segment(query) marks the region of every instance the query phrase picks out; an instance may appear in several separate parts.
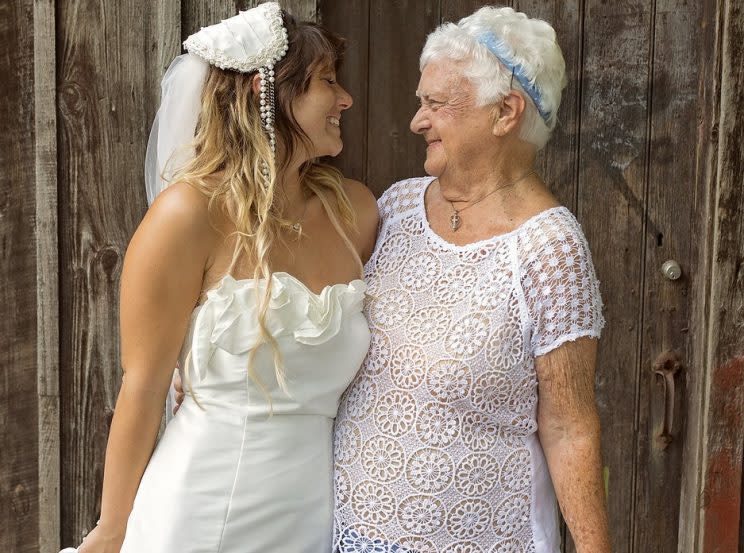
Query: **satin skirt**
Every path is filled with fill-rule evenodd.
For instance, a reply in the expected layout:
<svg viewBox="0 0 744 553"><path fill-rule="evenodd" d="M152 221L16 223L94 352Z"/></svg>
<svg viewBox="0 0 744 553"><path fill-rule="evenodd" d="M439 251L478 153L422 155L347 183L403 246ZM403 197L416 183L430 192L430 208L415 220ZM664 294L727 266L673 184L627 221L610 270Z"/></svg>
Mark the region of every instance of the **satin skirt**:
<svg viewBox="0 0 744 553"><path fill-rule="evenodd" d="M213 405L203 411L187 398L161 439L143 476L129 521L121 553L318 553L331 551L333 498L332 489L332 418L316 415L279 415L257 419L237 415Z"/></svg>

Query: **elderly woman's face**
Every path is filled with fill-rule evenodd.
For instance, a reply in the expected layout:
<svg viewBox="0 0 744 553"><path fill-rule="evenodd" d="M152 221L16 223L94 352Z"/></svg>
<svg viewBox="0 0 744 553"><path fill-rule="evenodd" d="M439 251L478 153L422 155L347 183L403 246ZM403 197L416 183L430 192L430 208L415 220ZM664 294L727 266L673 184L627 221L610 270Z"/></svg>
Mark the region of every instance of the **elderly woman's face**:
<svg viewBox="0 0 744 553"><path fill-rule="evenodd" d="M482 154L490 149L493 138L489 107L476 106L475 88L463 75L459 63L448 60L438 60L428 63L423 69L416 94L420 100L420 107L410 123L411 132L422 135L427 143L427 154L424 168L429 175L440 177L447 171L467 171L475 160L483 158Z"/></svg>

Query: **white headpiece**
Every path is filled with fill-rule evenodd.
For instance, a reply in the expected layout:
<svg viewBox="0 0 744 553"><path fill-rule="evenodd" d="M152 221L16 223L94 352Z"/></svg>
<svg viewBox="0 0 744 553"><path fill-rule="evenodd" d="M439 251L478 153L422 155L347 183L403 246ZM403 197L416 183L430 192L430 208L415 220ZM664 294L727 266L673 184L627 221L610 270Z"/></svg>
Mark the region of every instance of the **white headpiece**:
<svg viewBox="0 0 744 553"><path fill-rule="evenodd" d="M283 24L281 8L276 2L267 2L254 8L205 28L188 37L183 45L189 53L177 57L168 68L161 84L161 105L156 116L149 139L145 165L145 178L149 205L153 202L158 193L168 185L170 178L193 157L192 144L201 103L201 93L209 64L222 68L246 73L258 70L261 78L260 102L262 123L268 134L273 153L276 142L274 128L275 115L274 64L286 55L288 48L288 36ZM268 165L264 164L264 176L268 181L269 175Z"/></svg>

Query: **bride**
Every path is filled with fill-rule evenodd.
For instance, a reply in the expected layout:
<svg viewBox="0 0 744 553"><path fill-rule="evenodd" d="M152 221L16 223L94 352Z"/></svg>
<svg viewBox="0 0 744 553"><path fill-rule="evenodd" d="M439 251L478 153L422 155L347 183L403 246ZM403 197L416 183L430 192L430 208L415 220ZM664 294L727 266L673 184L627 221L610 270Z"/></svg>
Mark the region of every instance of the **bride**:
<svg viewBox="0 0 744 553"><path fill-rule="evenodd" d="M316 24L297 22L271 1L195 33L184 44L189 53L175 59L164 78L162 103L148 146L148 186L155 199L128 247L121 283L121 349L124 374L107 447L100 522L79 547L79 553L268 552L315 553L332 550L332 426L341 393L354 376L368 348L369 332L361 311L365 288L360 272L374 245L378 217L375 199L364 186L315 161L320 156L337 155L342 148L340 118L353 100L335 80L344 42ZM154 448L167 390L177 364L188 396Z"/></svg>

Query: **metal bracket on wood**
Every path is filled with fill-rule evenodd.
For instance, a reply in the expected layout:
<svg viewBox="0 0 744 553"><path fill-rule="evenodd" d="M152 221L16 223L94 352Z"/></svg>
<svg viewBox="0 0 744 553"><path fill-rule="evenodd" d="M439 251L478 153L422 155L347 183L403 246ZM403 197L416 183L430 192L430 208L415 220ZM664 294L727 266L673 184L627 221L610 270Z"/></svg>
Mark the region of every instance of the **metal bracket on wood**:
<svg viewBox="0 0 744 553"><path fill-rule="evenodd" d="M664 418L662 424L661 431L656 437L661 449L666 449L673 440L673 436L672 432L674 420L675 396L675 376L683 367L681 359L678 353L673 351L666 351L658 356L652 367L652 371L659 377L658 381L663 385L664 391Z"/></svg>

